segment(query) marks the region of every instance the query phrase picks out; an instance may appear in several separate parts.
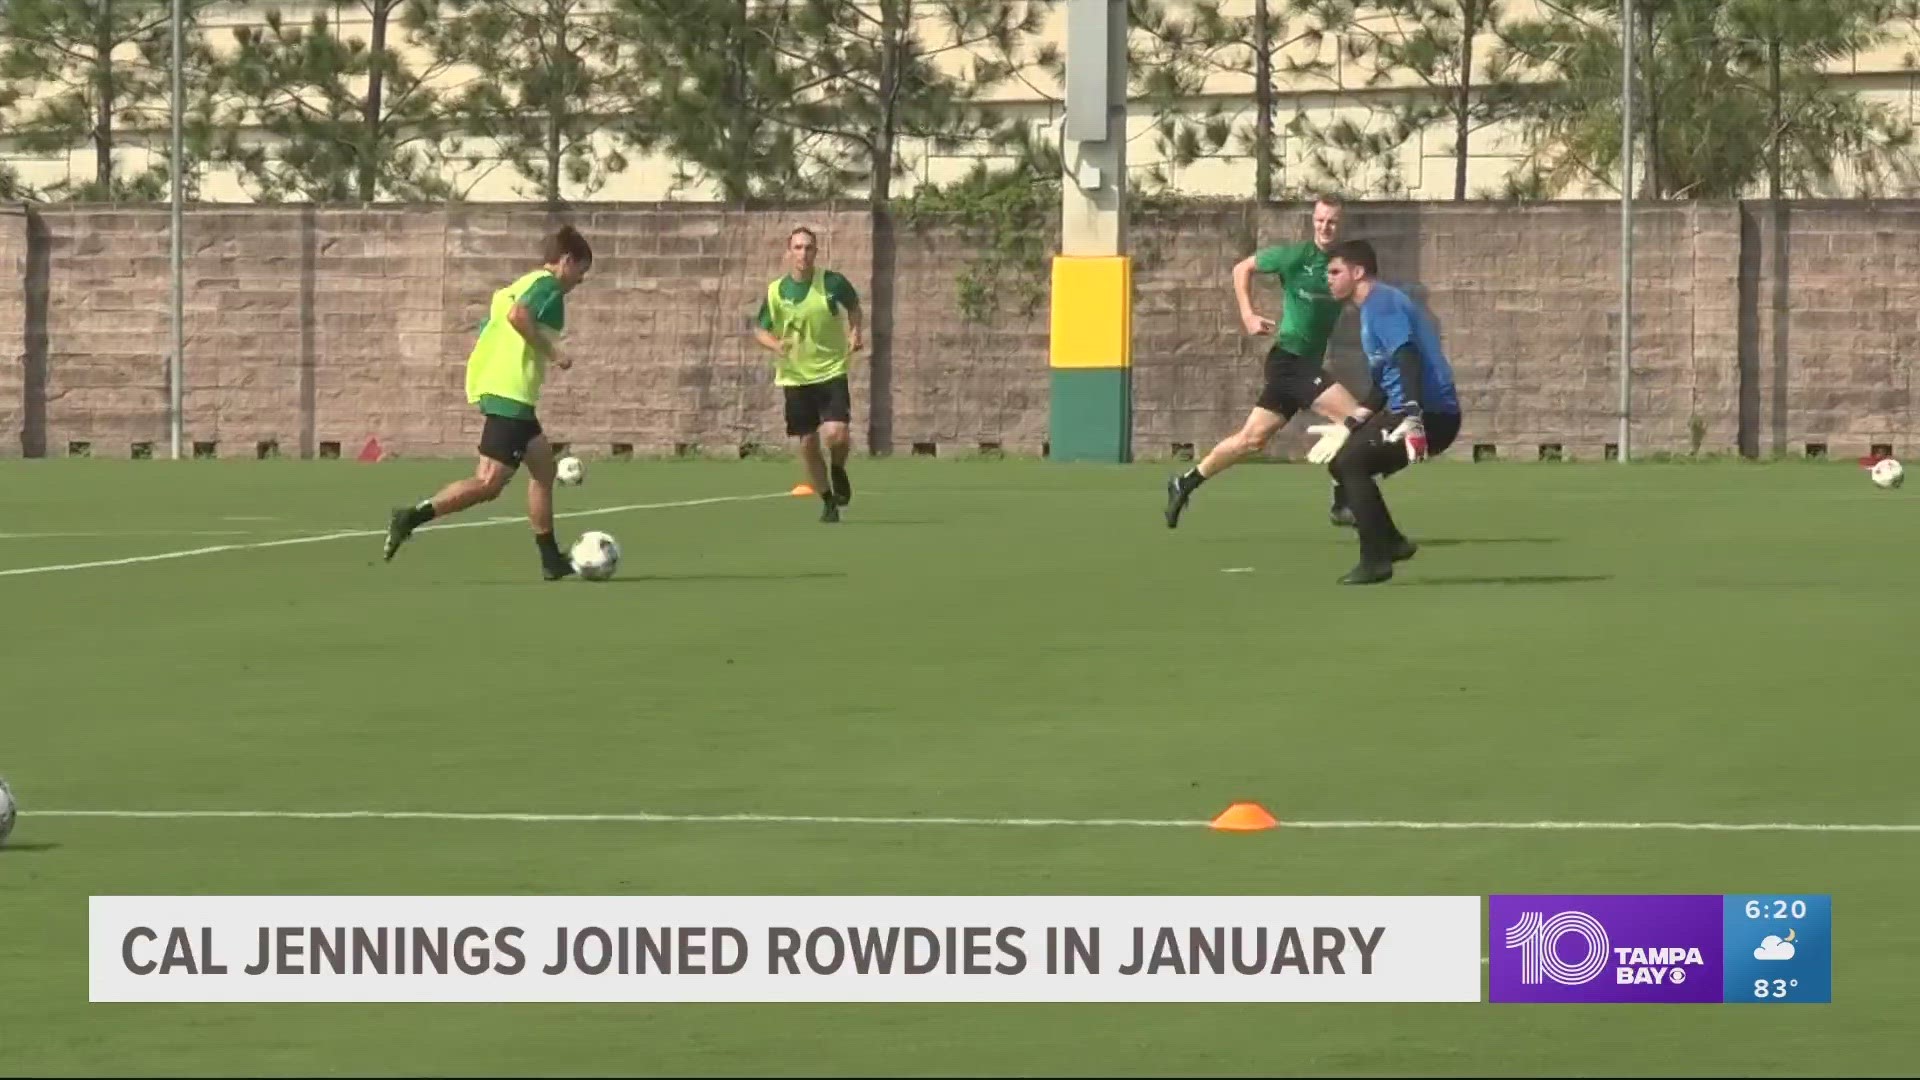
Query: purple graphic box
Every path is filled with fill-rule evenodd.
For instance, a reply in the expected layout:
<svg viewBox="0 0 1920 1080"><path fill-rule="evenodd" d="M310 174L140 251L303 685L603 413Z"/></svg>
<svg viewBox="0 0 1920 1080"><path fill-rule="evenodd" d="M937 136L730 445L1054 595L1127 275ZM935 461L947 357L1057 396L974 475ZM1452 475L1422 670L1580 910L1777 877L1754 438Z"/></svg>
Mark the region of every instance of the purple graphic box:
<svg viewBox="0 0 1920 1080"><path fill-rule="evenodd" d="M1494 895L1489 897L1490 1002L1644 1003L1723 1001L1723 899L1717 895Z"/></svg>

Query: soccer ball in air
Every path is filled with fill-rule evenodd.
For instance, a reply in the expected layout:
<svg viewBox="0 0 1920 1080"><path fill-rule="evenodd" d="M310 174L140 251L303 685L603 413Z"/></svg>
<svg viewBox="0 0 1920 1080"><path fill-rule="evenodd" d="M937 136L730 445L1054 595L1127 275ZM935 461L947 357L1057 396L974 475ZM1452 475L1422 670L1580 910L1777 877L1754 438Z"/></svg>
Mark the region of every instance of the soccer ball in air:
<svg viewBox="0 0 1920 1080"><path fill-rule="evenodd" d="M1904 479L1904 470L1899 461L1891 458L1884 458L1874 464L1869 471L1870 477L1875 485L1883 489L1892 489L1900 487Z"/></svg>
<svg viewBox="0 0 1920 1080"><path fill-rule="evenodd" d="M612 578L616 572L620 561L621 553L617 541L609 534L598 531L589 531L578 538L568 554L573 567L582 578L594 581L602 581Z"/></svg>
<svg viewBox="0 0 1920 1080"><path fill-rule="evenodd" d="M16 821L17 807L10 789L4 779L0 777L0 844L4 844Z"/></svg>
<svg viewBox="0 0 1920 1080"><path fill-rule="evenodd" d="M583 483L585 471L584 464L579 458L572 456L561 457L557 463L556 476L558 483L565 485L578 485Z"/></svg>

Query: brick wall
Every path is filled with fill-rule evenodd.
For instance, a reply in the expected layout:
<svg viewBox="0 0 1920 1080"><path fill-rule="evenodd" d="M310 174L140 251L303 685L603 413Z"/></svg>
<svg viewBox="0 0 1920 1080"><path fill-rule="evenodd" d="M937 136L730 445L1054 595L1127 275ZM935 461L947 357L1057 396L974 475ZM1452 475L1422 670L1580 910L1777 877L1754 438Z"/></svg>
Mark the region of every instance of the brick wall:
<svg viewBox="0 0 1920 1080"><path fill-rule="evenodd" d="M681 205L582 209L574 218L601 255L591 279L570 301L572 372L551 374L541 413L554 437L599 455L623 444L642 454L784 443L778 397L746 324L796 220L820 229L825 261L856 281L892 348L855 365L856 423L872 447L903 453L922 442L953 454L993 442L1014 453L1040 453L1047 434L1046 314L1001 310L984 326L961 319L956 294L973 249L946 228L898 226L878 241L864 209L772 212ZM479 426L462 399L462 363L491 291L530 266L547 219L538 208L462 206L363 210L247 207L194 208L187 217L187 438L244 457L266 441L292 456L337 443L349 456L371 435L404 455L469 454ZM1847 456L1884 442L1906 453L1920 435L1910 383L1920 332L1920 204L1648 205L1636 214L1635 451L1687 451L1698 429L1704 450L1797 453L1810 442ZM1439 318L1468 409L1462 445L1492 444L1502 457L1533 457L1547 443L1590 458L1616 440L1619 221L1614 203L1559 203L1524 209L1468 204L1369 204L1350 207L1347 234L1375 239L1387 278L1410 286ZM54 208L0 211L0 399L0 454L63 454L82 441L98 456L127 456L136 442L166 451L167 215L164 209ZM1238 333L1227 269L1253 245L1305 236L1304 211L1246 206L1143 215L1136 222L1135 453L1145 458L1208 445L1241 423L1258 389L1260 344ZM1362 384L1351 316L1335 340L1336 372ZM1296 453L1302 441L1290 432L1274 452Z"/></svg>

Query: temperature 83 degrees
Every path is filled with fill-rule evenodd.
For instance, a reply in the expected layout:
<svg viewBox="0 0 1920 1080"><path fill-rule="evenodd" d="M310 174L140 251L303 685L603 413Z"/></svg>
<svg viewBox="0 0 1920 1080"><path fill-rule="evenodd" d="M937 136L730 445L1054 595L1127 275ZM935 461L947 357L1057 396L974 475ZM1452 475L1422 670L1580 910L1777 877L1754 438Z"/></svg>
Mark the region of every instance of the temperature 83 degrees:
<svg viewBox="0 0 1920 1080"><path fill-rule="evenodd" d="M1832 903L1829 895L1793 894L1742 894L1724 896L1725 972L1724 1001L1728 1003L1829 1003L1832 999Z"/></svg>

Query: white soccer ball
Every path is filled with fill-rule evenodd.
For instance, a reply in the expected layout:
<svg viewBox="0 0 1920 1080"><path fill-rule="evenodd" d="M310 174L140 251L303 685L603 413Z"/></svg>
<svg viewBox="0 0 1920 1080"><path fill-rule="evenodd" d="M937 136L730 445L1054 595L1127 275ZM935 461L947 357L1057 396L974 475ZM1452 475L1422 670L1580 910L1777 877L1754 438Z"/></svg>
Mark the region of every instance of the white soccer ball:
<svg viewBox="0 0 1920 1080"><path fill-rule="evenodd" d="M565 485L578 485L584 482L585 469L584 464L579 458L572 456L561 457L557 464L556 477L559 483Z"/></svg>
<svg viewBox="0 0 1920 1080"><path fill-rule="evenodd" d="M1892 489L1900 487L1904 479L1904 470L1899 461L1891 458L1885 458L1872 465L1869 475L1874 484L1883 489Z"/></svg>
<svg viewBox="0 0 1920 1080"><path fill-rule="evenodd" d="M4 844L15 823L17 815L17 805L4 778L0 778L0 844Z"/></svg>
<svg viewBox="0 0 1920 1080"><path fill-rule="evenodd" d="M576 572L585 580L602 581L612 578L616 573L621 557L621 552L617 542L610 534L598 531L589 531L581 536L570 549L569 558Z"/></svg>

